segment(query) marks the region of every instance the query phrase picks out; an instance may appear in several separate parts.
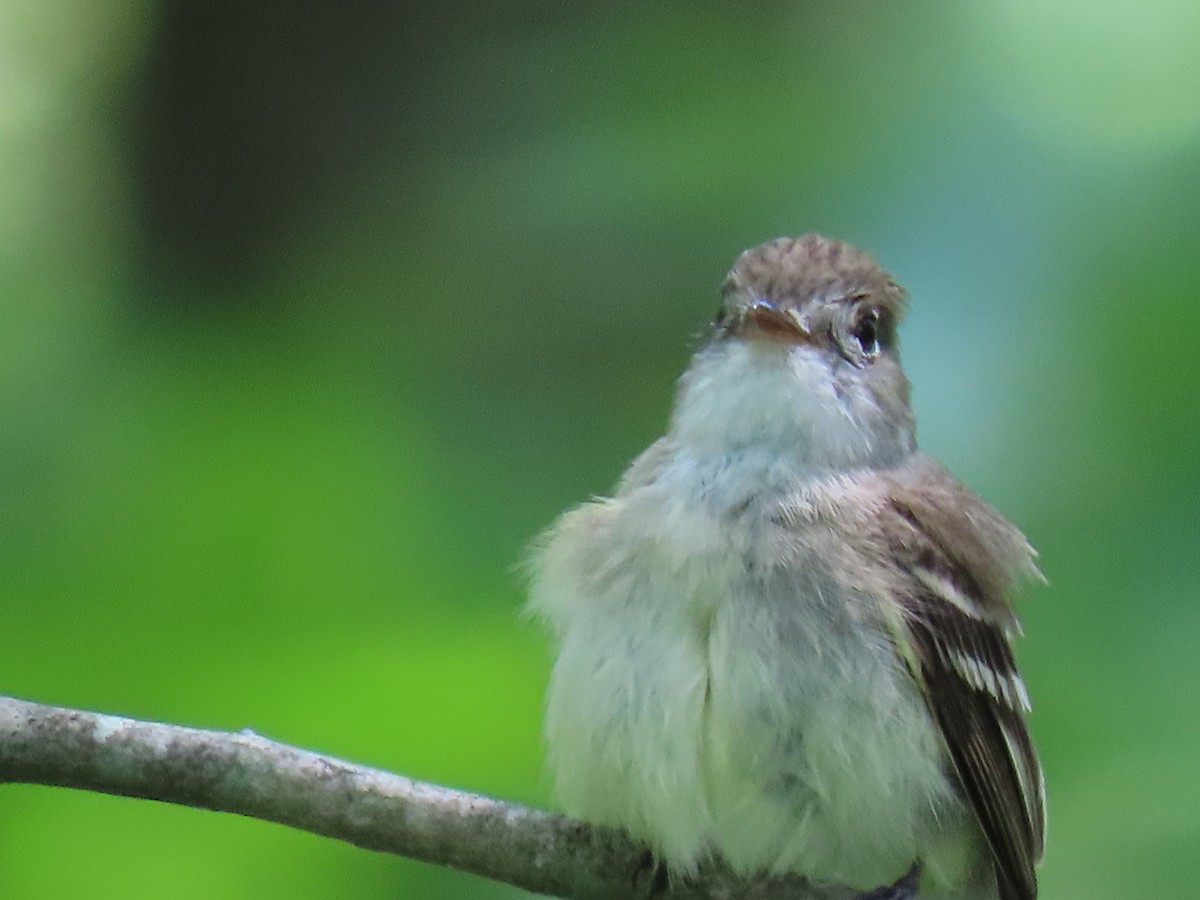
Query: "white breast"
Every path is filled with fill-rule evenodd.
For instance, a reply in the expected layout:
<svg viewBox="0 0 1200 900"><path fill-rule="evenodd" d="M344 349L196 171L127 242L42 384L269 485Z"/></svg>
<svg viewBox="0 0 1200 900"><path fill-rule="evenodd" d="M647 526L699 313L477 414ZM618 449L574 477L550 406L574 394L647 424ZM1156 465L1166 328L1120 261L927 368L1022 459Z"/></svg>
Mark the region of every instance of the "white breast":
<svg viewBox="0 0 1200 900"><path fill-rule="evenodd" d="M687 871L714 850L740 871L794 871L867 889L904 873L934 832L957 826L963 812L942 771L938 738L910 678L884 636L860 615L866 598L850 596L817 559L829 531L818 523L771 522L792 478L767 456L754 477L731 479L711 469L730 460L703 462L675 455L641 486L563 516L542 552L530 605L553 623L562 641L547 700L546 737L559 795L569 813L585 819L619 826L648 841L673 869ZM756 485L745 497L736 496L735 484Z"/></svg>

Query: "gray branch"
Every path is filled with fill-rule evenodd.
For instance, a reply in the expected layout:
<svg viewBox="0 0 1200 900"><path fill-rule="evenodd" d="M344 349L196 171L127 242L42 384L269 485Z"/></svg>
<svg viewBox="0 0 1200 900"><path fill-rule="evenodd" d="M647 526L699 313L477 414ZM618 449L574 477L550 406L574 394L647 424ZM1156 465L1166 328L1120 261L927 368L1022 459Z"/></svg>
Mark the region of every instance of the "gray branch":
<svg viewBox="0 0 1200 900"><path fill-rule="evenodd" d="M644 896L672 900L854 900L860 896L849 888L810 885L799 879L739 879L714 866L688 882L673 879L668 887L645 848L616 831L591 826L555 814L410 779L271 741L250 731L231 733L195 729L0 698L0 782L37 783L143 798L232 813L274 822L377 850L454 868L536 892L579 900L627 900ZM895 900L916 896L911 876L894 887L867 896Z"/></svg>

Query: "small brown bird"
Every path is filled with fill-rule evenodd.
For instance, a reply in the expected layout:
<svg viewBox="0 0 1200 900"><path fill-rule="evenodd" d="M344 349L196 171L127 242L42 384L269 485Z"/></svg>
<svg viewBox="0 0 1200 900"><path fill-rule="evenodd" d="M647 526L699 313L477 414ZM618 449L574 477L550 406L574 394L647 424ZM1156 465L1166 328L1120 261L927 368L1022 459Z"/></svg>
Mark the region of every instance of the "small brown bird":
<svg viewBox="0 0 1200 900"><path fill-rule="evenodd" d="M743 253L728 276L712 333L683 374L668 431L631 464L612 495L570 510L548 531L535 553L530 607L548 622L559 645L547 701L545 732L559 796L572 815L625 829L647 842L672 873L691 873L704 858L716 858L740 873L791 873L865 889L892 883L919 861L922 899L1031 900L1037 896L1035 869L1044 844L1043 778L1024 718L1030 705L1009 644L1018 627L1009 600L1016 580L1038 576L1032 549L1018 530L916 447L914 421L895 339L905 294L870 256L844 243L809 235L772 241Z"/></svg>

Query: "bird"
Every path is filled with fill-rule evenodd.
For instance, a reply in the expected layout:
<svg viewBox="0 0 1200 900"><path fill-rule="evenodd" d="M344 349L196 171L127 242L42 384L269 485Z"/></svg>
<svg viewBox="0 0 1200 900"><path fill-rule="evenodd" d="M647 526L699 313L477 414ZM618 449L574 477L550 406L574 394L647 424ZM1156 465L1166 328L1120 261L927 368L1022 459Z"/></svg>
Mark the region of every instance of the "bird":
<svg viewBox="0 0 1200 900"><path fill-rule="evenodd" d="M742 874L796 875L865 890L892 883L918 865L922 899L1034 900L1045 839L1045 779L1028 729L1029 696L1015 664L1012 641L1020 633L1012 598L1022 581L1041 578L1035 552L1021 531L917 447L909 384L900 363L897 334L908 296L870 255L846 242L809 234L772 240L741 253L727 276L712 327L681 376L666 433L635 458L612 491L567 511L533 544L528 610L547 625L556 650L545 702L544 737L556 792L567 813L590 822L620 828L647 845L672 878L692 876L708 861Z"/></svg>

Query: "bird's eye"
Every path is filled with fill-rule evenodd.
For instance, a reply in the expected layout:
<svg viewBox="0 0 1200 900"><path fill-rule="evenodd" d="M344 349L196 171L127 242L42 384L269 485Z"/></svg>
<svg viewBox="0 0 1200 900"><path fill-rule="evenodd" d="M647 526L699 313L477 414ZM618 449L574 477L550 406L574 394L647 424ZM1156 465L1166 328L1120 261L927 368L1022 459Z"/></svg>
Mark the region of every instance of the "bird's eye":
<svg viewBox="0 0 1200 900"><path fill-rule="evenodd" d="M852 336L863 354L872 359L880 353L879 332L879 314L876 309L870 308L860 315L851 331Z"/></svg>

